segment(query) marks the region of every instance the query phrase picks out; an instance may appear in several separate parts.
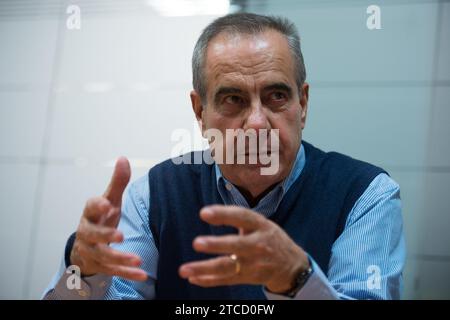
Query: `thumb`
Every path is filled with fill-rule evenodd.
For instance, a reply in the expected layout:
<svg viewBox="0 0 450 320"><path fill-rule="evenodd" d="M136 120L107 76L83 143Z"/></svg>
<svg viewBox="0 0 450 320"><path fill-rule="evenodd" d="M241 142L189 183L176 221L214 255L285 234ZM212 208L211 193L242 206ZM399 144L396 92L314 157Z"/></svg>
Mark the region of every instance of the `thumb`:
<svg viewBox="0 0 450 320"><path fill-rule="evenodd" d="M128 159L124 157L119 157L116 162L113 174L109 185L104 195L110 202L114 207L120 207L121 205L122 195L130 179L131 173L130 165Z"/></svg>

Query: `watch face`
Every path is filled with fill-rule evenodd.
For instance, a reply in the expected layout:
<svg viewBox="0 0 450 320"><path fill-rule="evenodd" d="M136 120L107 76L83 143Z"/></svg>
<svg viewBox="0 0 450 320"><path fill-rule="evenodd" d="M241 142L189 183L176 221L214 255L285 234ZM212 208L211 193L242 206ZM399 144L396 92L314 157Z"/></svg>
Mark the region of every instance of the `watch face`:
<svg viewBox="0 0 450 320"><path fill-rule="evenodd" d="M309 278L312 273L312 269L310 266L308 269L302 272L297 276L296 281L296 285L294 289L288 294L288 296L293 297L297 294L299 290L303 287Z"/></svg>

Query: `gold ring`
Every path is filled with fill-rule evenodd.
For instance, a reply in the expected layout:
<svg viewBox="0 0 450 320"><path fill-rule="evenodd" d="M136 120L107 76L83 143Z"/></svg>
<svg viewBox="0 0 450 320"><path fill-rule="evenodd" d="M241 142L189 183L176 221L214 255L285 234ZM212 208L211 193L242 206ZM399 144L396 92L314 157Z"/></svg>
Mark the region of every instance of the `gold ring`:
<svg viewBox="0 0 450 320"><path fill-rule="evenodd" d="M239 274L241 269L241 265L236 254L232 254L229 256L232 261L234 262L235 266L235 274Z"/></svg>

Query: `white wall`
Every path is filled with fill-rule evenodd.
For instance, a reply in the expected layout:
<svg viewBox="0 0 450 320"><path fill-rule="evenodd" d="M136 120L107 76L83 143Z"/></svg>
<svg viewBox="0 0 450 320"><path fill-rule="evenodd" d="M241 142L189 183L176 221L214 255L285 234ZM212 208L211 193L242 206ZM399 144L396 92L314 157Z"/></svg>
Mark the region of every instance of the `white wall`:
<svg viewBox="0 0 450 320"><path fill-rule="evenodd" d="M169 157L172 147L171 132L178 128L194 129L194 118L190 104L191 76L190 60L194 44L202 29L215 16L185 17L159 17L146 5L125 7L113 2L108 6L101 2L80 2L82 22L80 30L67 30L65 23L66 13L54 8L56 2L47 2L19 8L12 2L0 4L0 119L0 171L1 177L0 258L0 298L39 298L58 266L67 236L76 229L86 199L102 193L108 182L112 169L111 165L118 156L125 155L132 161L133 179L145 174L152 165ZM34 11L45 13L30 16L25 13ZM61 10L66 8L62 2Z"/></svg>

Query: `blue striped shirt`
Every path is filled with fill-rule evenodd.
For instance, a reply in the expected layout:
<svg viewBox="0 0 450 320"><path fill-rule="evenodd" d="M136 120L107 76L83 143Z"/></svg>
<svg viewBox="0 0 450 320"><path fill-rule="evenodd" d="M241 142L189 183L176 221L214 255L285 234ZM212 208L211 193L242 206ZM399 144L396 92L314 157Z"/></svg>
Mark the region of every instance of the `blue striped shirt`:
<svg viewBox="0 0 450 320"><path fill-rule="evenodd" d="M401 209L400 192L398 184L383 172L375 178L356 202L348 215L345 227L342 233L333 245L327 277L310 255L313 273L303 287L293 299L400 299L402 280L402 272L405 260L405 247ZM68 275L63 260L59 270L44 293L45 299L151 299L155 297L154 285L157 278L158 253L149 225L150 190L147 175L128 185L125 195L119 228L124 233L125 241L111 246L124 252L132 252L140 256L143 261L142 267L149 275L148 280L144 282L131 281L117 277L98 275L82 278L80 290L68 290L66 283ZM301 146L292 169L288 177L273 189L252 209L267 217L275 212L284 195L293 183L300 175L305 164L305 149ZM248 203L236 187L223 177L220 168L215 165L218 191L226 205L237 205L249 208ZM292 299L281 295L263 291L268 299Z"/></svg>

